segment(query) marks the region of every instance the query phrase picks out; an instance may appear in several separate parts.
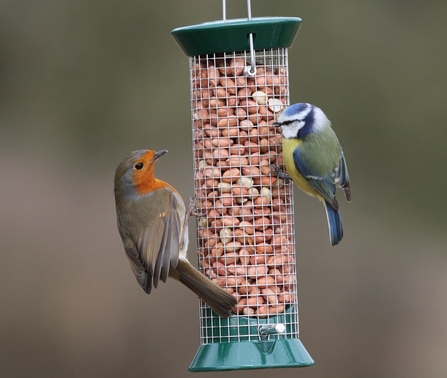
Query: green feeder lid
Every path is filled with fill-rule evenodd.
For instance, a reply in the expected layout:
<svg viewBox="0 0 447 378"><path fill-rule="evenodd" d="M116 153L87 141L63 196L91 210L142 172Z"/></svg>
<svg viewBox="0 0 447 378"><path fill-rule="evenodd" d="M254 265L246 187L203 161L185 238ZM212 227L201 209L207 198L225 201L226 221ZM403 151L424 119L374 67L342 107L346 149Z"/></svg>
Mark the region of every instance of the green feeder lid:
<svg viewBox="0 0 447 378"><path fill-rule="evenodd" d="M287 48L291 47L297 34L302 21L299 17L261 17L260 18L244 19L234 19L226 21L223 20L203 23L201 24L177 28L171 32L174 38L187 56L195 56L207 54L240 51L250 51L248 34L253 34L253 41L254 49Z"/></svg>

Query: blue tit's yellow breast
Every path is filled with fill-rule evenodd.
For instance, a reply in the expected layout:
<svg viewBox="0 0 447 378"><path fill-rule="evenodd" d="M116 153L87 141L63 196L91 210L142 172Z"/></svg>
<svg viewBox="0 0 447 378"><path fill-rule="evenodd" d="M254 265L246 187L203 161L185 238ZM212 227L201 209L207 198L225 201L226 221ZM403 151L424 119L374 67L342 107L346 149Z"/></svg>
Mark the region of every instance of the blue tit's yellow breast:
<svg viewBox="0 0 447 378"><path fill-rule="evenodd" d="M320 198L321 196L298 171L295 164L293 154L294 150L300 146L303 142L302 140L294 138L286 139L283 138L283 157L285 166L289 175L297 186L302 190L308 194Z"/></svg>

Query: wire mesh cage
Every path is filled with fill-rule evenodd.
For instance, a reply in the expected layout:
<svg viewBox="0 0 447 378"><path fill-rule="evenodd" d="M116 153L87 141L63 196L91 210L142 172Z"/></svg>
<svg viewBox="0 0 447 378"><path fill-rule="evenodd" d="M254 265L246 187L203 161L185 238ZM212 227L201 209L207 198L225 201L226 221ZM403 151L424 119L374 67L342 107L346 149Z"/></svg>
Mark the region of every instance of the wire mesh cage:
<svg viewBox="0 0 447 378"><path fill-rule="evenodd" d="M200 302L200 323L201 345L189 371L225 370L276 367L308 366L314 363L299 340L294 223L294 210L292 186L277 175L273 166L283 170L281 134L272 124L278 115L289 103L288 49L296 36L301 20L296 18L267 18L253 19L248 20L222 21L176 29L171 33L189 57L194 184L198 210L197 227L198 265L203 274L236 297L238 301L234 315L227 319L219 317L204 303Z"/></svg>
<svg viewBox="0 0 447 378"><path fill-rule="evenodd" d="M281 136L272 124L277 113L288 104L286 49L270 49L256 52L256 67L254 76L243 74L250 68L250 55L245 53L214 54L190 58L195 190L199 208L203 214L197 221L199 254L199 266L204 274L238 298L237 314L262 318L283 313L287 308L292 314L297 307L293 218L293 198L291 186L273 174L272 164L282 167L281 146ZM206 329L202 329L202 342L214 341L212 335L210 340ZM294 323L288 330L297 336L297 327ZM202 305L201 312L205 317L208 305Z"/></svg>

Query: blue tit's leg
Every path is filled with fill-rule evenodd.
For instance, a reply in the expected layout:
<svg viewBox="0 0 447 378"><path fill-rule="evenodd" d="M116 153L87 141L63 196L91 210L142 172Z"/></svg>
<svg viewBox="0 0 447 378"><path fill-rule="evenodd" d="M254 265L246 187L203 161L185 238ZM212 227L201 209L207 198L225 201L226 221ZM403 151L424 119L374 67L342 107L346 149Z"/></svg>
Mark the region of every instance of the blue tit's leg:
<svg viewBox="0 0 447 378"><path fill-rule="evenodd" d="M284 180L284 181L287 185L293 179L288 174L283 171L282 171L280 167L276 165L270 165L273 167L272 174L273 172L277 175L276 176Z"/></svg>

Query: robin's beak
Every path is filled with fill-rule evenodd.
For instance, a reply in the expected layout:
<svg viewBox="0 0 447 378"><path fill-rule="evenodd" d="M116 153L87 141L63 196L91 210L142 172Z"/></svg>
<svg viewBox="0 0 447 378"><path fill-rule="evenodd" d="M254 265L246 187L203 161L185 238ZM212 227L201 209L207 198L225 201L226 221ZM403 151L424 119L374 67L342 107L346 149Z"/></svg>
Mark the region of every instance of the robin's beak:
<svg viewBox="0 0 447 378"><path fill-rule="evenodd" d="M159 150L161 151L157 151L154 156L152 160L154 162L163 155L169 151L167 150Z"/></svg>

